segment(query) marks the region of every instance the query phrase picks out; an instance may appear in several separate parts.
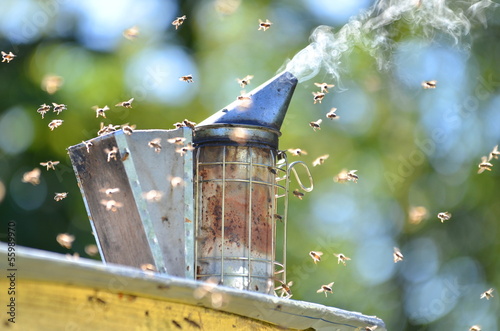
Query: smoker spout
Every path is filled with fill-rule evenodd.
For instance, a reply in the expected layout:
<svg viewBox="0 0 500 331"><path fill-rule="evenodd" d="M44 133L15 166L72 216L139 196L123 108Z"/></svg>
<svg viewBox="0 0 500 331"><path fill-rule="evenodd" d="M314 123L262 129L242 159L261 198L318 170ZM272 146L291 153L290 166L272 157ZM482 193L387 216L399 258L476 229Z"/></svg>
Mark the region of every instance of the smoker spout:
<svg viewBox="0 0 500 331"><path fill-rule="evenodd" d="M193 141L198 144L215 138L221 140L227 140L223 137L231 135L231 128L237 127L248 129L251 133L248 140L250 142L268 143L272 146L277 145L277 139L280 134L280 130L292 96L298 81L294 75L286 71L277 75L253 90L238 99L203 121L196 126L196 135ZM263 132L255 133L255 130L259 130Z"/></svg>

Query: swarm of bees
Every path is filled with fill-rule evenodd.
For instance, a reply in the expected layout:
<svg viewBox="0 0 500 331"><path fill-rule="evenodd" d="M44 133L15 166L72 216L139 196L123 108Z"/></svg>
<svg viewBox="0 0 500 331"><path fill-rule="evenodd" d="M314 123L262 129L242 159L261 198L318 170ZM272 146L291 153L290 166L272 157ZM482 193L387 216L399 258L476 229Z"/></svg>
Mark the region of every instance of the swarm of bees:
<svg viewBox="0 0 500 331"><path fill-rule="evenodd" d="M259 19L259 26L258 30L266 31L270 28L273 23L266 19L266 21L263 21Z"/></svg>
<svg viewBox="0 0 500 331"><path fill-rule="evenodd" d="M176 30L183 24L186 19L186 15L182 15L184 16L178 17L172 22L172 25L174 25Z"/></svg>
<svg viewBox="0 0 500 331"><path fill-rule="evenodd" d="M2 58L2 62L5 62L9 63L17 56L11 52L7 53L3 51L1 51Z"/></svg>

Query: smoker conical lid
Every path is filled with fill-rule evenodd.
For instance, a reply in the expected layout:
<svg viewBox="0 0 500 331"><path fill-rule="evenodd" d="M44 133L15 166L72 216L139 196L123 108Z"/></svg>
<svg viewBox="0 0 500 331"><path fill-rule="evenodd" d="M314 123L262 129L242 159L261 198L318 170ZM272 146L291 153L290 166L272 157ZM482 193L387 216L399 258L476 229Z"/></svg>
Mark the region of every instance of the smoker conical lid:
<svg viewBox="0 0 500 331"><path fill-rule="evenodd" d="M206 126L214 127L227 125L234 126L240 125L261 127L264 129L270 129L279 132L295 88L298 81L296 77L289 72L284 72L277 75L245 95L241 100L236 100L224 108L203 121L197 125L196 129L202 129Z"/></svg>

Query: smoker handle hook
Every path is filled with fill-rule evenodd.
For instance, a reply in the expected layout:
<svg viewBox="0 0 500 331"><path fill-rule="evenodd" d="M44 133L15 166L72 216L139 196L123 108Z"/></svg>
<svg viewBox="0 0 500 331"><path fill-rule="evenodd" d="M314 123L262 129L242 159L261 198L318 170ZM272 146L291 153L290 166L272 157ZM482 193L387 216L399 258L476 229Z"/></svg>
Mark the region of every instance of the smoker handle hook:
<svg viewBox="0 0 500 331"><path fill-rule="evenodd" d="M302 161L293 161L289 166L287 172L287 177L290 178L290 173L293 172L298 183L301 188L306 192L311 192L313 189L313 179L307 164ZM298 165L302 165L306 170L310 185L308 186L304 186L304 185L298 174L296 169L294 168Z"/></svg>

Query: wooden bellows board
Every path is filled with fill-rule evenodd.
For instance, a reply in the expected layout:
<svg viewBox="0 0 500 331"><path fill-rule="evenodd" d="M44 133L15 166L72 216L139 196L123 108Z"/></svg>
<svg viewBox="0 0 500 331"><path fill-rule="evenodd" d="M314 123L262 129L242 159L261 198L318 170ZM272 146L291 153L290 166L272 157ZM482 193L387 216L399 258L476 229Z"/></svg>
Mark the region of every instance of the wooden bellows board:
<svg viewBox="0 0 500 331"><path fill-rule="evenodd" d="M194 279L194 242L193 153L189 148L192 143L192 130L184 127L173 130L136 130L131 133L119 130L68 148L69 154L103 261L140 268L152 265L157 272ZM175 138L179 138L177 143L171 141Z"/></svg>

